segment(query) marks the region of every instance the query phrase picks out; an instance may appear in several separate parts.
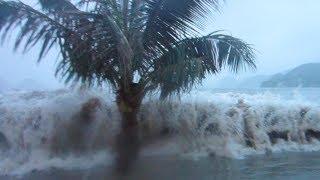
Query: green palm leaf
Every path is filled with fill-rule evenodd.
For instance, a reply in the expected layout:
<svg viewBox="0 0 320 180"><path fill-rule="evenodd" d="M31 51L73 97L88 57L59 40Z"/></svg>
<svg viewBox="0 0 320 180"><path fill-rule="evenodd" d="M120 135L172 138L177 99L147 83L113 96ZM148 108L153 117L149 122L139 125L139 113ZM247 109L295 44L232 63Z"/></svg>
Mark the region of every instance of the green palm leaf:
<svg viewBox="0 0 320 180"><path fill-rule="evenodd" d="M197 28L199 27L199 23L203 17L206 17L206 13L211 12L209 7L213 7L213 9L217 9L218 5L218 0L179 0L181 1L173 0L147 0L146 3L147 10L146 11L148 18L146 22L146 29L144 35L144 42L145 48L151 51L158 51L165 52L172 44L182 40L183 36L180 35L192 34L197 33Z"/></svg>
<svg viewBox="0 0 320 180"><path fill-rule="evenodd" d="M170 50L156 61L155 69L152 73L153 78L152 80L152 84L158 84L161 91L161 97L164 98L173 93L177 93L190 90L195 84L201 83L207 74L216 74L224 67L228 67L235 72L247 66L255 68L254 59L254 50L247 44L241 40L228 35L219 34L216 32L207 36L194 38L187 38L183 40L176 45L169 49Z"/></svg>

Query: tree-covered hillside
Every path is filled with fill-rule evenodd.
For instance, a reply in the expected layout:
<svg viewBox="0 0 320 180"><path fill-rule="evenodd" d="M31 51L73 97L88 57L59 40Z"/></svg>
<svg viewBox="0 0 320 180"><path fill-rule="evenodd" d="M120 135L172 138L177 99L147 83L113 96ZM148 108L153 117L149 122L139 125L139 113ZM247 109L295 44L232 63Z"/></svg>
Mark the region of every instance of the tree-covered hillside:
<svg viewBox="0 0 320 180"><path fill-rule="evenodd" d="M318 75L319 75L320 71L320 63L312 63L308 64L304 64L284 74L277 74L273 76L268 80L262 83L261 87L320 87L320 79Z"/></svg>

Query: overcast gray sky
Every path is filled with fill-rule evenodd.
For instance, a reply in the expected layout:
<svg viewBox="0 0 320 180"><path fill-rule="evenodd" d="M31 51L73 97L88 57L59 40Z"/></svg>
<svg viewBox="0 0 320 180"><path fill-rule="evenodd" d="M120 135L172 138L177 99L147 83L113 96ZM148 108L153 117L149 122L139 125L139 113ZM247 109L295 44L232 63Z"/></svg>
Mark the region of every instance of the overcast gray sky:
<svg viewBox="0 0 320 180"><path fill-rule="evenodd" d="M222 8L222 14L216 16L216 23L210 26L207 30L222 29L226 29L235 36L239 37L252 44L258 51L257 57L258 63L258 73L273 73L290 68L308 62L320 62L320 53L318 43L320 39L320 0L233 0L229 0Z"/></svg>
<svg viewBox="0 0 320 180"><path fill-rule="evenodd" d="M221 8L221 14L215 14L215 22L208 21L207 32L218 30L226 30L226 32L240 38L253 45L257 52L257 62L258 68L256 72L246 73L241 73L240 76L247 76L257 74L271 74L286 70L307 62L320 62L320 53L318 43L320 40L320 0L228 0ZM45 86L52 87L56 87L59 83L54 77L54 66L56 58L56 53L52 52L43 62L38 65L35 61L37 57L37 50L31 52L23 55L21 52L14 53L11 46L8 43L0 48L0 57L1 61L0 70L0 78L16 83L24 79L34 79ZM31 2L26 0L24 2Z"/></svg>

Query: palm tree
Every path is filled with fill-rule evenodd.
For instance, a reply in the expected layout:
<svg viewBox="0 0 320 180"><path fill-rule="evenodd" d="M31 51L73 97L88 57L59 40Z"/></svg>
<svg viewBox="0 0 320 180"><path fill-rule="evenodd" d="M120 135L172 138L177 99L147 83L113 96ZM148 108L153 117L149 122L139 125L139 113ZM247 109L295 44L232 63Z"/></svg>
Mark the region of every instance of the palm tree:
<svg viewBox="0 0 320 180"><path fill-rule="evenodd" d="M254 51L248 44L237 38L222 34L219 30L202 37L200 32L206 25L204 20L210 12L218 11L219 5L219 0L80 0L76 1L64 0L38 0L38 4L32 7L19 1L0 0L0 29L2 36L2 42L16 29L19 33L15 41L15 50L22 45L26 51L40 43L41 48L38 60L40 61L54 46L58 47L61 55L56 74L64 78L66 82L76 81L92 85L100 85L106 82L116 93L116 100L118 108L122 116L122 126L123 132L129 132L138 125L137 115L143 99L148 92L159 91L162 99L174 94L179 94L189 90L196 84L201 83L207 74L216 74L225 66L236 72L241 68L250 67L255 67L254 60ZM133 136L133 133L124 133L128 136Z"/></svg>

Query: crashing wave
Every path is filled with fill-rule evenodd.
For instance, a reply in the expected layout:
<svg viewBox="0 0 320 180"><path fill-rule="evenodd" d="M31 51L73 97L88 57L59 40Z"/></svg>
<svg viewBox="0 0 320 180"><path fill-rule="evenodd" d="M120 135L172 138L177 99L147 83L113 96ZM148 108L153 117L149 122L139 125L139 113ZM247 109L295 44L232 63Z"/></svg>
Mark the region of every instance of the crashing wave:
<svg viewBox="0 0 320 180"><path fill-rule="evenodd" d="M149 150L144 151L144 155L155 153L176 155L181 154L194 156L203 155L215 155L236 158L243 158L248 155L284 151L320 151L320 109L317 103L310 103L294 100L284 100L280 97L272 94L259 94L253 95L234 93L197 93L197 95L188 95L179 100L160 102L151 98L144 103L139 114L141 141L150 142ZM13 93L0 96L0 174L27 172L34 169L44 169L50 167L73 168L82 168L103 163L112 163L114 138L119 130L120 116L110 95L99 92L85 91L62 91L46 92ZM152 142L162 138L161 145Z"/></svg>

